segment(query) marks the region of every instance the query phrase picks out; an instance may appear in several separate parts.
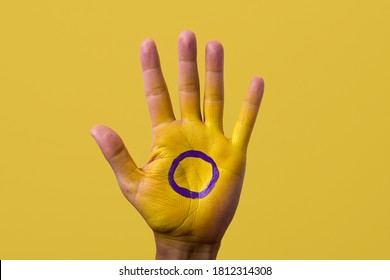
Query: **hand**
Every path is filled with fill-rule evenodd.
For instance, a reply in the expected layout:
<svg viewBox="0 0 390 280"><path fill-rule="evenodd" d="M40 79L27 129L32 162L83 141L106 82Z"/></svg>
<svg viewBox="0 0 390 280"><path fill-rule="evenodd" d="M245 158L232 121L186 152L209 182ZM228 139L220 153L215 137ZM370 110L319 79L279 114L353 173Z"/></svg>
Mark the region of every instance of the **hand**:
<svg viewBox="0 0 390 280"><path fill-rule="evenodd" d="M156 46L152 39L147 39L142 43L140 56L143 73L145 91L152 122L152 153L147 163L143 168L138 168L128 152L121 138L110 128L100 125L92 128L91 133L114 172L122 192L143 217L154 233L157 248L156 259L215 259L223 236L234 215L239 199L244 176L247 146L261 102L264 86L263 78L255 77L251 82L231 139L224 137L222 124L223 120L224 87L223 78L223 47L218 41L211 41L206 48L206 73L203 118L200 109L200 90L196 59L197 53L195 36L190 30L180 33L178 45L179 65L179 91L181 114L181 120L175 119L168 91L162 72Z"/></svg>

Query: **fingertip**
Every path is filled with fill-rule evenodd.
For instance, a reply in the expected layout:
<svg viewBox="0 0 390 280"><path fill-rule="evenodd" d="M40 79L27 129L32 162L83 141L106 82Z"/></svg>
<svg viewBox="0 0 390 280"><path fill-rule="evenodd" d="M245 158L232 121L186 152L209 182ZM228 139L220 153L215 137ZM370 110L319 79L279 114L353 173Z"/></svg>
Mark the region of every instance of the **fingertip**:
<svg viewBox="0 0 390 280"><path fill-rule="evenodd" d="M190 30L186 30L182 31L179 35L179 40L183 40L185 41L192 40L196 40L196 37L194 32Z"/></svg>
<svg viewBox="0 0 390 280"><path fill-rule="evenodd" d="M188 30L181 32L179 36L178 41L179 59L184 60L195 60L196 58L197 53L196 38L195 34L191 31Z"/></svg>
<svg viewBox="0 0 390 280"><path fill-rule="evenodd" d="M95 133L96 128L94 128L97 126L95 126L91 128L90 128L89 132L92 137L95 138L96 132Z"/></svg>
<svg viewBox="0 0 390 280"><path fill-rule="evenodd" d="M248 92L247 98L246 98L248 102L249 102L256 105L260 105L263 96L264 90L264 80L263 78L259 76L255 76L251 81Z"/></svg>
<svg viewBox="0 0 390 280"><path fill-rule="evenodd" d="M90 135L96 139L99 135L101 135L104 130L109 129L111 129L106 126L101 124L97 124L99 125L94 125L90 130Z"/></svg>
<svg viewBox="0 0 390 280"><path fill-rule="evenodd" d="M94 125L90 130L90 132L89 130L91 136L96 139L97 133L98 135L99 127L102 125Z"/></svg>
<svg viewBox="0 0 390 280"><path fill-rule="evenodd" d="M209 42L206 46L206 66L207 70L212 71L222 71L223 67L224 59L224 52L223 45L219 42L214 40Z"/></svg>
<svg viewBox="0 0 390 280"><path fill-rule="evenodd" d="M155 47L156 44L155 43L153 39L151 38L145 38L142 42L140 46L141 51L147 51L154 47Z"/></svg>
<svg viewBox="0 0 390 280"><path fill-rule="evenodd" d="M140 47L140 57L142 70L146 70L152 68L159 67L160 64L159 59L157 52L157 48L155 43L153 39L149 38L143 40Z"/></svg>
<svg viewBox="0 0 390 280"><path fill-rule="evenodd" d="M107 126L100 124L96 125L91 128L90 133L104 153L105 155L108 150L106 149L108 148L122 145L123 142L119 136L114 130Z"/></svg>
<svg viewBox="0 0 390 280"><path fill-rule="evenodd" d="M263 91L264 87L264 79L260 76L255 76L252 80L252 84L254 87L256 91Z"/></svg>
<svg viewBox="0 0 390 280"><path fill-rule="evenodd" d="M124 146L124 144L122 140L118 134L112 129L111 128L104 125L95 125L90 131L93 137L107 159L108 159L112 157L112 155L116 153L115 151L122 148L120 147Z"/></svg>
<svg viewBox="0 0 390 280"><path fill-rule="evenodd" d="M207 51L211 54L223 52L223 46L220 42L216 40L211 40L213 41L208 42L206 46Z"/></svg>

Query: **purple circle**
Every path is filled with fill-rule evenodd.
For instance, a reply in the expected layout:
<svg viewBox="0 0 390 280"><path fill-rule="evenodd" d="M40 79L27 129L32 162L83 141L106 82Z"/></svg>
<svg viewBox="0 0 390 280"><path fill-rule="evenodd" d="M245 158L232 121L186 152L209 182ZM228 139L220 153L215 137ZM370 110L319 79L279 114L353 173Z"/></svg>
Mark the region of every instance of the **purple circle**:
<svg viewBox="0 0 390 280"><path fill-rule="evenodd" d="M194 150L191 150L184 152L174 159L170 168L168 175L168 180L174 191L183 196L189 198L195 199L199 198L203 198L209 194L214 187L219 177L219 171L213 159L204 153L200 151ZM180 162L188 157L199 158L211 164L212 168L212 177L206 188L200 192L195 192L179 186L174 179L174 174Z"/></svg>

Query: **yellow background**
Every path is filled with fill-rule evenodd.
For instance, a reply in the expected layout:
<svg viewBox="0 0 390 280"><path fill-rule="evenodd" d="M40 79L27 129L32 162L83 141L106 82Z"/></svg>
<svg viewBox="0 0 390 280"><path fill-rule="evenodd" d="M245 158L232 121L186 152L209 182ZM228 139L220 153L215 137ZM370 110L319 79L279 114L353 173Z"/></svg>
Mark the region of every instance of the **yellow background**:
<svg viewBox="0 0 390 280"><path fill-rule="evenodd" d="M230 136L250 79L255 75L263 76L266 83L265 96L250 144L245 182L237 213L225 236L219 255L219 259L390 259L390 68L390 1L335 1L209 1L88 1L82 0L38 1L1 1L0 8L0 241L0 259L150 259L154 257L154 242L151 232L140 216L123 197L112 172L89 134L90 127L98 123L107 124L119 132L139 166L144 164L149 154L151 139L150 121L144 96L139 60L139 45L145 37L154 37L159 49L163 68L177 116L179 117L177 91L177 38L180 31L190 29L197 33L201 79L203 84L204 46L209 40L216 39L223 43L225 50L226 83L225 132Z"/></svg>

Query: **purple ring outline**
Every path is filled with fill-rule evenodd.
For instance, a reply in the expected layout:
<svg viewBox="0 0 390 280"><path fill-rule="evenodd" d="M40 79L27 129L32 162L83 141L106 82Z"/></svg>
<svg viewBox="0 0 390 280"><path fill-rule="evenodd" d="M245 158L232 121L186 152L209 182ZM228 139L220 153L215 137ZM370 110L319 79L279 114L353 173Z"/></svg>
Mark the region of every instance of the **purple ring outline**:
<svg viewBox="0 0 390 280"><path fill-rule="evenodd" d="M203 198L209 194L214 187L216 183L219 178L219 171L214 160L203 152L195 150L189 150L184 152L174 159L168 173L168 180L170 184L174 191L181 195L185 197L194 199ZM199 158L211 164L212 166L212 177L206 188L200 192L195 192L179 186L174 179L174 174L180 162L188 157Z"/></svg>

